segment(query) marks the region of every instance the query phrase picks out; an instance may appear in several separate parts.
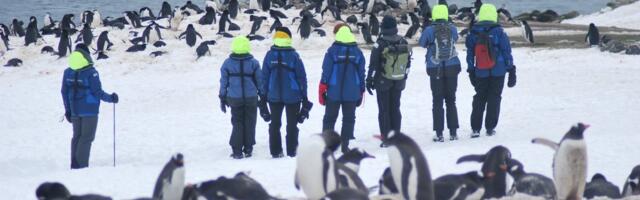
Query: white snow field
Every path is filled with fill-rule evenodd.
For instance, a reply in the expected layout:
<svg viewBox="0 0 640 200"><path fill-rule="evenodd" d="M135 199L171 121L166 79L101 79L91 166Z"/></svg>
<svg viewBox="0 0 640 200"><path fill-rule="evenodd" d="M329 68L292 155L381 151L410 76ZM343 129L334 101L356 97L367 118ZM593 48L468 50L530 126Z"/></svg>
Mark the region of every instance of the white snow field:
<svg viewBox="0 0 640 200"><path fill-rule="evenodd" d="M41 46L21 47L22 41L12 38L13 50L8 52L0 62L16 57L24 59L24 67L0 69L0 199L34 199L36 186L45 181L61 181L74 194L96 193L123 199L151 196L155 181L162 167L172 154L179 152L185 154L186 182L196 183L244 171L261 183L272 195L285 198L303 198L304 194L293 187L295 163L294 158L272 159L268 150L268 124L259 119L253 158L232 161L228 143L231 127L229 114L223 114L219 109L218 90L221 64L228 55L230 39L220 39L207 27L197 27L206 39L219 39L212 56L195 61L195 50L174 39L175 32L164 31L168 46L160 49L170 53L157 58L147 56L155 47L136 53L123 53L129 45L122 42L128 31L111 31L111 39L116 43L107 60L96 61L104 91L119 93L120 102L117 106L117 167L112 166L112 135L113 117L112 104L102 103L99 125L88 169L69 170L71 125L61 121L64 111L60 91L62 75L67 60L39 53ZM639 133L640 127L640 57L601 52L597 49L555 49L515 48L513 53L518 70L518 83L516 88L504 88L500 120L497 136L469 139L470 128L469 121L473 92L466 73L460 73L457 104L461 128L459 134L461 141L432 144L431 95L424 62L425 49L415 47L413 66L402 100L403 130L418 142L427 158L433 177L481 169L479 164L454 164L463 155L484 153L496 145L503 145L509 148L515 158L523 162L527 171L541 173L550 177L553 152L547 147L530 143L533 137L544 137L557 141L578 121L593 125L585 132L589 161L588 179L595 173L603 173L608 179L621 187L631 169L640 162ZM377 107L374 96L367 95L364 104L357 110L356 139L351 146L364 149L378 158L363 161L360 175L368 187L376 186L379 177L388 165L386 149L380 149L374 135L379 134L377 123ZM309 97L315 104L310 119L300 126L300 141L320 132L324 108L317 103L317 89L324 52L333 40L330 33L326 38L314 37L302 42L296 35L294 43L305 63L309 81ZM253 54L261 61L271 43L269 39L254 43ZM464 46L458 45L461 60L466 57ZM57 40L47 37L48 45L57 45ZM328 23L324 28L329 32L332 28ZM371 51L364 50L368 58ZM296 25L290 28L295 34Z"/></svg>
<svg viewBox="0 0 640 200"><path fill-rule="evenodd" d="M599 12L594 13L586 15L580 16L576 18L563 21L563 23L572 24L582 24L588 25L592 22L598 26L615 26L621 28L640 29L640 12L638 12L640 9L640 1L634 3L617 8L612 10L608 7Z"/></svg>

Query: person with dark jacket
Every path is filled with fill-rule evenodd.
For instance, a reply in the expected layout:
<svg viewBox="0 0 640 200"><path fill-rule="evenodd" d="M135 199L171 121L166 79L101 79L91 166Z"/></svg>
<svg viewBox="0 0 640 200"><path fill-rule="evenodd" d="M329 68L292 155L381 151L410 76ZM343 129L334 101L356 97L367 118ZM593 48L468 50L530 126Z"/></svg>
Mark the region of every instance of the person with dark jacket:
<svg viewBox="0 0 640 200"><path fill-rule="evenodd" d="M287 156L295 157L298 144L298 136L299 130L297 126L301 117L301 104L308 105L307 90L307 79L304 64L296 51L292 46L291 32L285 27L276 28L274 39L274 44L266 54L262 66L263 90L267 96L260 99L268 102L270 114L265 110L267 102L261 103L261 114L265 121L271 120L269 127L269 136L270 152L273 158L280 158L284 156L282 146L280 129L282 124L282 115L285 108L287 121L286 129L287 133L286 138L286 148Z"/></svg>
<svg viewBox="0 0 640 200"><path fill-rule="evenodd" d="M478 19L478 23L472 26L470 34L466 39L468 72L471 83L474 86L476 93L473 99L473 108L471 116L472 138L479 137L482 126L484 112L486 107L486 113L485 126L487 135L491 136L496 133L495 129L498 123L501 100L501 95L504 87L505 77L505 73L509 73L507 86L512 87L516 86L516 69L513 60L509 38L501 26L497 23L498 15L495 6L490 4L483 4L479 12ZM485 58L481 55L476 55L476 52L482 53L483 46L488 46L489 58ZM485 45L477 46L485 39L489 45ZM480 47L478 51L475 47Z"/></svg>
<svg viewBox="0 0 640 200"><path fill-rule="evenodd" d="M97 70L93 67L93 63L87 46L83 44L78 44L75 51L69 56L69 67L64 72L62 83L61 92L65 110L65 117L67 121L73 124L73 135L71 143L71 168L76 169L88 167L91 148L92 143L95 137L99 110L101 100L110 103L118 103L118 96L116 93L108 94L102 90L101 83Z"/></svg>
<svg viewBox="0 0 640 200"><path fill-rule="evenodd" d="M364 67L366 63L364 55L357 45L355 38L348 26L344 24L339 24L334 29L336 40L326 52L322 66L322 74L319 89L319 103L326 106L323 122L323 130L334 130L335 124L340 110L342 107L342 117L341 142L342 152L348 151L349 140L354 139L355 115L355 110L362 102L362 95L365 90L365 80Z"/></svg>
<svg viewBox="0 0 640 200"><path fill-rule="evenodd" d="M250 46L249 39L243 36L238 36L232 40L232 54L224 62L221 68L220 90L219 95L221 106L221 110L226 113L226 107L231 107L232 132L229 143L232 148L231 158L238 159L247 158L252 156L253 146L255 143L255 134L257 114L257 107L259 95L263 95L262 89L262 74L259 63L250 53Z"/></svg>
<svg viewBox="0 0 640 200"><path fill-rule="evenodd" d="M443 134L445 118L445 111L443 107L443 100L446 104L446 118L447 126L449 130L450 140L457 140L457 130L459 127L456 103L456 93L458 81L458 75L461 70L460 60L459 60L455 46L458 36L456 27L453 23L449 22L448 8L444 5L437 5L433 7L432 15L433 23L423 31L422 35L419 41L420 46L427 48L426 60L427 68L427 73L429 76L433 102L432 106L433 124L433 129L436 133L433 139L434 142L444 142Z"/></svg>
<svg viewBox="0 0 640 200"><path fill-rule="evenodd" d="M398 32L396 19L391 16L385 16L382 21L381 26L382 32L382 37L379 37L375 46L371 53L368 73L366 81L366 87L368 92L372 95L372 90L376 90L378 107L379 111L378 118L379 127L381 135L385 138L390 131L400 131L402 117L400 109L400 100L402 92L405 88L409 67L410 69L410 52L407 41L401 36L397 35ZM395 79L389 79L384 74L391 74L386 72L384 67L388 64L393 64L394 60L398 64L400 64L397 59L387 60L384 55L384 51L394 47L397 48L403 48L409 56L407 63L402 63L407 71L400 72L401 78Z"/></svg>

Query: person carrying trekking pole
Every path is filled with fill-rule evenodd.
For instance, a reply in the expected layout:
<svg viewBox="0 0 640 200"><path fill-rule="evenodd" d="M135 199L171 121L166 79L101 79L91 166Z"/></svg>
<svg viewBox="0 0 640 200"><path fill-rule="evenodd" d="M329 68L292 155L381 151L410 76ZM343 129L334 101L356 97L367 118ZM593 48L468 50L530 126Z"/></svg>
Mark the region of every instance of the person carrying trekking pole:
<svg viewBox="0 0 640 200"><path fill-rule="evenodd" d="M376 90L378 107L379 112L378 116L379 130L384 139L391 130L400 132L402 116L400 110L400 99L405 86L411 64L411 50L407 42L403 37L398 35L397 23L395 18L391 16L385 16L381 22L382 37L378 38L370 57L370 62L366 84L366 88L369 94L373 95L372 90ZM384 143L379 146L385 147Z"/></svg>
<svg viewBox="0 0 640 200"><path fill-rule="evenodd" d="M446 120L449 131L450 141L457 140L457 130L459 127L456 103L456 93L458 81L458 75L461 70L460 62L455 47L458 37L456 26L449 21L448 8L444 5L437 5L433 7L432 14L433 23L424 30L419 41L420 46L427 48L426 61L427 68L427 73L430 78L430 85L432 93L432 102L433 129L436 134L433 139L434 142L444 142L443 131L444 131L445 113L443 102L446 104Z"/></svg>
<svg viewBox="0 0 640 200"><path fill-rule="evenodd" d="M73 135L71 143L71 169L78 169L88 167L92 142L94 140L97 126L100 101L112 103L118 103L119 99L117 93L107 94L102 90L101 83L98 72L93 66L93 62L90 56L89 49L85 44L77 44L74 52L70 54L68 61L69 67L64 72L62 83L61 93L65 110L65 119L73 125Z"/></svg>
<svg viewBox="0 0 640 200"><path fill-rule="evenodd" d="M516 66L514 65L509 38L502 28L498 23L498 14L495 6L491 4L483 4L480 8L478 18L478 22L472 26L469 36L466 39L468 72L471 83L474 86L476 94L473 98L473 109L471 115L472 138L476 138L480 136L480 131L482 128L483 117L486 107L485 127L487 136L492 136L496 134L495 128L497 127L500 112L501 96L504 86L506 72L510 73L509 74L507 86L513 88L516 84Z"/></svg>

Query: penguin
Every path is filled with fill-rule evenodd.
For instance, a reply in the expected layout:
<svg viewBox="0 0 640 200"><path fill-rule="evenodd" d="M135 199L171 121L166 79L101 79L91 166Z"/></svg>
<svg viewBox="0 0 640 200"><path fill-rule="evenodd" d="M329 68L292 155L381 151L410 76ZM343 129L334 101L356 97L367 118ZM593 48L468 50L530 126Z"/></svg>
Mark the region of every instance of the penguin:
<svg viewBox="0 0 640 200"><path fill-rule="evenodd" d="M257 13L259 11L256 9L248 9L244 11L243 12L243 13L252 15Z"/></svg>
<svg viewBox="0 0 640 200"><path fill-rule="evenodd" d="M2 40L3 38L6 42L7 41L9 40L8 36L11 34L11 30L4 24L0 23L0 33L4 34L3 35Z"/></svg>
<svg viewBox="0 0 640 200"><path fill-rule="evenodd" d="M0 57L4 56L8 50L8 48L7 41L2 38L1 37L3 37L3 33L0 32L0 41L1 39L0 44Z"/></svg>
<svg viewBox="0 0 640 200"><path fill-rule="evenodd" d="M357 173L359 170L361 161L368 158L376 158L365 151L357 148L353 148L347 152L337 159L337 162L343 164Z"/></svg>
<svg viewBox="0 0 640 200"><path fill-rule="evenodd" d="M258 41L264 41L262 40L267 39L263 36L259 35L247 35L246 37L251 41L257 40Z"/></svg>
<svg viewBox="0 0 640 200"><path fill-rule="evenodd" d="M631 45L626 48L625 53L627 55L640 55L640 45Z"/></svg>
<svg viewBox="0 0 640 200"><path fill-rule="evenodd" d="M360 191L364 193L368 193L368 189L364 184L364 183L360 177L358 176L357 172L343 164L344 163L336 163L336 168L338 172L338 178L339 188L351 188Z"/></svg>
<svg viewBox="0 0 640 200"><path fill-rule="evenodd" d="M91 12L93 12L93 19L90 25L93 28L98 28L103 26L103 20L102 20L100 12L96 9L95 9Z"/></svg>
<svg viewBox="0 0 640 200"><path fill-rule="evenodd" d="M104 24L103 22L104 26L106 26L115 27L119 29L124 29L124 28L126 21L123 17L115 19L114 19L111 17L107 17L106 19L105 17Z"/></svg>
<svg viewBox="0 0 640 200"><path fill-rule="evenodd" d="M43 20L43 24L44 22L43 26L49 26L55 24L54 20L51 17L50 13L48 12L47 12L44 17Z"/></svg>
<svg viewBox="0 0 640 200"><path fill-rule="evenodd" d="M388 135L386 139L381 136L377 136L386 144L389 145L388 150L388 155L390 163L391 172L394 182L403 198L407 200L431 200L435 199L433 185L428 165L426 158L418 146L413 139L401 132L391 131Z"/></svg>
<svg viewBox="0 0 640 200"><path fill-rule="evenodd" d="M229 12L229 14L230 18L235 19L237 16L239 8L239 4L238 0L229 0L227 7L227 9Z"/></svg>
<svg viewBox="0 0 640 200"><path fill-rule="evenodd" d="M271 6L271 0L258 0L260 1L260 4L262 11L266 11L265 12L269 10L270 10Z"/></svg>
<svg viewBox="0 0 640 200"><path fill-rule="evenodd" d="M140 21L140 17L134 12L130 11L127 11L123 13L124 18L129 25L134 28L139 28L142 26Z"/></svg>
<svg viewBox="0 0 640 200"><path fill-rule="evenodd" d="M368 193L350 188L341 188L326 195L322 200L369 200Z"/></svg>
<svg viewBox="0 0 640 200"><path fill-rule="evenodd" d="M250 21L254 22L253 23L251 28L250 35L256 34L256 32L261 28L263 20L267 20L267 17L263 16L258 17L260 16L251 15L250 17Z"/></svg>
<svg viewBox="0 0 640 200"><path fill-rule="evenodd" d="M211 54L210 50L208 46L211 45L215 45L216 43L216 41L215 40L211 40L209 41L205 41L201 42L201 44L196 48L196 52L197 56L196 61L201 57L205 55L206 54L211 55Z"/></svg>
<svg viewBox="0 0 640 200"><path fill-rule="evenodd" d="M159 48L167 45L165 42L161 41L157 41L153 43L153 46Z"/></svg>
<svg viewBox="0 0 640 200"><path fill-rule="evenodd" d="M373 13L372 12L373 8L376 0L364 0L363 3L364 1L363 5L362 14L368 13L371 14L375 14Z"/></svg>
<svg viewBox="0 0 640 200"><path fill-rule="evenodd" d="M70 36L69 38L69 34L68 30L63 29L61 33L58 45L58 54L59 58L65 57L67 54L72 52L72 42Z"/></svg>
<svg viewBox="0 0 640 200"><path fill-rule="evenodd" d="M481 199L500 198L506 196L507 184L507 163L511 158L511 153L505 146L495 146L489 150L486 154L468 155L462 157L457 160L457 164L465 162L478 162L483 163L481 170L484 178L483 181L485 192Z"/></svg>
<svg viewBox="0 0 640 200"><path fill-rule="evenodd" d="M155 52L151 52L150 55L150 56L156 58L154 57L158 57L168 53L167 51L153 51Z"/></svg>
<svg viewBox="0 0 640 200"><path fill-rule="evenodd" d="M185 38L186 40L187 46L188 44L191 48L192 47L196 44L197 39L196 36L200 37L201 40L202 38L202 36L197 32L192 24L189 24L187 28L184 32L179 35L179 39L181 39Z"/></svg>
<svg viewBox="0 0 640 200"><path fill-rule="evenodd" d="M72 33L73 31L71 30L76 28L76 24L73 21L74 15L72 14L65 14L62 19L60 23L58 28L61 30L66 30L70 33Z"/></svg>
<svg viewBox="0 0 640 200"><path fill-rule="evenodd" d="M176 155L172 156L170 160L166 163L159 175L156 182L153 193L153 199L180 199L182 196L185 183L185 179L184 158L182 154L178 153Z"/></svg>
<svg viewBox="0 0 640 200"><path fill-rule="evenodd" d="M55 54L55 49L54 51L53 47L50 46L46 46L41 49L41 54Z"/></svg>
<svg viewBox="0 0 640 200"><path fill-rule="evenodd" d="M130 47L125 51L127 52L133 52L144 51L146 48L146 44L136 44L138 45L134 45Z"/></svg>
<svg viewBox="0 0 640 200"><path fill-rule="evenodd" d="M282 11L274 10L273 9L269 11L270 18L271 17L275 19L286 19L288 18L284 13L280 12Z"/></svg>
<svg viewBox="0 0 640 200"><path fill-rule="evenodd" d="M21 37L25 36L25 31L23 27L23 22L18 20L19 19L14 18L12 21L11 26L12 35L17 37Z"/></svg>
<svg viewBox="0 0 640 200"><path fill-rule="evenodd" d="M380 195L391 194L398 194L399 192L394 182L393 177L391 173L391 168L387 167L384 171L382 175L379 180L379 193Z"/></svg>
<svg viewBox="0 0 640 200"><path fill-rule="evenodd" d="M534 44L534 37L533 32L531 28L526 20L522 20L522 24L521 25L523 32L523 36L525 40L526 41L531 44Z"/></svg>
<svg viewBox="0 0 640 200"><path fill-rule="evenodd" d="M268 193L260 183L243 172L241 172L230 178L221 176L215 180L206 181L195 185L186 186L184 195L182 199L227 199L250 200L274 200L278 199L268 194Z"/></svg>
<svg viewBox="0 0 640 200"><path fill-rule="evenodd" d="M158 41L159 41L163 40L161 32L160 28L161 29L166 29L166 28L159 25L152 21L150 25L147 26L143 32L142 36L147 44L152 44Z"/></svg>
<svg viewBox="0 0 640 200"><path fill-rule="evenodd" d="M205 8L208 7L210 7L214 9L215 10L220 10L218 9L222 7L219 6L220 2L217 0L205 0Z"/></svg>
<svg viewBox="0 0 640 200"><path fill-rule="evenodd" d="M553 172L556 189L558 195L558 199L580 199L584 193L587 169L587 148L584 139L584 132L590 125L579 123L571 127L558 144L556 143L544 138L536 138L532 140L532 143L537 144L541 144L552 148L555 152L553 163Z"/></svg>
<svg viewBox="0 0 640 200"><path fill-rule="evenodd" d="M190 15L194 15L199 14L204 12L201 8L194 4L190 1L187 1L185 5L182 8L181 6L181 11L186 11L190 13Z"/></svg>
<svg viewBox="0 0 640 200"><path fill-rule="evenodd" d="M174 13L172 11L171 6L167 1L163 1L160 12L159 11L158 18L168 18L172 17Z"/></svg>
<svg viewBox="0 0 640 200"><path fill-rule="evenodd" d="M526 194L530 196L539 197L546 199L557 199L557 195L555 187L553 180L543 175L535 173L529 173L525 172L524 167L522 163L515 159L510 159L507 163L508 173L512 176L514 181L511 188L508 193L511 196L518 194Z"/></svg>
<svg viewBox="0 0 640 200"><path fill-rule="evenodd" d="M438 178L433 181L436 199L480 199L484 192L482 181L483 181L483 177L479 175L477 171L473 171L463 174L457 174L445 175Z"/></svg>
<svg viewBox="0 0 640 200"><path fill-rule="evenodd" d="M28 25L26 30L25 41L25 46L29 46L28 45L33 43L34 44L36 43L38 38L41 38L41 36L37 27L37 21L36 17L32 16L30 17L30 21Z"/></svg>
<svg viewBox="0 0 640 200"><path fill-rule="evenodd" d="M177 31L180 25L184 18L184 16L183 14L179 14L174 11L174 13L172 17L170 18L169 22L169 26L173 31Z"/></svg>
<svg viewBox="0 0 640 200"><path fill-rule="evenodd" d="M88 24L89 26L93 23L94 19L94 13L91 11L87 11L89 10L85 11L81 14L81 23L84 25Z"/></svg>
<svg viewBox="0 0 640 200"><path fill-rule="evenodd" d="M8 61L4 66L5 67L18 67L22 66L23 61L17 58L13 58L9 60Z"/></svg>
<svg viewBox="0 0 640 200"><path fill-rule="evenodd" d="M323 197L327 194L338 189L339 185L338 171L336 167L336 162L333 153L336 151L340 144L340 137L335 131L326 131L321 134L316 134L305 140L298 148L298 154L296 158L296 167L294 184L298 190L302 189L308 199L319 199Z"/></svg>
<svg viewBox="0 0 640 200"><path fill-rule="evenodd" d="M249 10L260 10L261 8L260 4L260 0L249 0Z"/></svg>
<svg viewBox="0 0 640 200"><path fill-rule="evenodd" d="M315 33L319 35L317 36L324 37L326 36L326 31L325 31L321 29L314 29L313 32L315 32Z"/></svg>
<svg viewBox="0 0 640 200"><path fill-rule="evenodd" d="M605 176L599 173L597 173L592 177L591 181L586 184L584 194L583 196L587 199L592 199L598 197L604 197L612 199L618 199L622 197L619 188L615 185L607 180Z"/></svg>
<svg viewBox="0 0 640 200"><path fill-rule="evenodd" d="M200 25L208 25L216 23L216 12L214 8L212 7L206 7L205 10L206 10L206 14L200 18L198 22L199 22Z"/></svg>
<svg viewBox="0 0 640 200"><path fill-rule="evenodd" d="M156 19L155 15L153 13L150 8L145 6L139 10L141 20L143 21L154 20Z"/></svg>
<svg viewBox="0 0 640 200"><path fill-rule="evenodd" d="M636 195L640 195L640 165L636 165L638 166L635 166L630 174L627 178L623 187L622 195L623 197L627 197Z"/></svg>
<svg viewBox="0 0 640 200"><path fill-rule="evenodd" d="M221 35L226 38L233 38L234 36L232 34L224 32L220 33L217 33L217 35Z"/></svg>
<svg viewBox="0 0 640 200"><path fill-rule="evenodd" d="M49 200L58 199L67 199L71 197L71 195L68 189L62 184L58 182L44 182L38 186L35 192L36 194L37 199Z"/></svg>
<svg viewBox="0 0 640 200"><path fill-rule="evenodd" d="M323 20L324 18L324 16L327 11L330 11L331 15L332 16L334 21L342 21L341 14L341 10L335 6L328 6L323 10L321 12L321 16Z"/></svg>
<svg viewBox="0 0 640 200"><path fill-rule="evenodd" d="M97 50L96 48L96 53L105 51L110 50L111 46L113 46L113 44L110 40L108 36L108 31L103 31L98 37L96 44Z"/></svg>
<svg viewBox="0 0 640 200"><path fill-rule="evenodd" d="M418 31L418 30L420 27L420 25L414 25L416 24L412 25L411 25L409 29L407 29L407 31L404 36L404 37L409 39L413 38Z"/></svg>
<svg viewBox="0 0 640 200"><path fill-rule="evenodd" d="M592 46L596 46L600 44L600 36L599 31L595 24L593 23L592 22L589 26L588 32L585 37L585 43L586 41L588 45Z"/></svg>
<svg viewBox="0 0 640 200"><path fill-rule="evenodd" d="M376 14L369 14L369 20L370 31L371 35L376 36L378 36L380 33L380 23L378 19L375 15Z"/></svg>
<svg viewBox="0 0 640 200"><path fill-rule="evenodd" d="M98 52L97 60L106 59L110 58L108 57L110 56L108 56L103 52Z"/></svg>
<svg viewBox="0 0 640 200"><path fill-rule="evenodd" d="M226 32L227 28L227 23L231 23L230 19L229 18L229 12L230 11L226 10L222 12L219 23L218 24L218 33L222 33Z"/></svg>
<svg viewBox="0 0 640 200"><path fill-rule="evenodd" d="M273 24L271 26L269 30L269 33L273 33L271 32L275 31L275 29L283 26L279 18L275 18L275 20Z"/></svg>
<svg viewBox="0 0 640 200"><path fill-rule="evenodd" d="M313 16L310 12L306 11L307 12L300 13L302 14L301 16L302 18L298 27L298 32L299 32L302 39L308 39L310 35L311 29L311 24L314 19L313 20Z"/></svg>
<svg viewBox="0 0 640 200"><path fill-rule="evenodd" d="M76 39L76 43L78 43L80 41L86 45L89 46L91 45L94 37L89 23L86 23L83 27L83 28L78 35Z"/></svg>
<svg viewBox="0 0 640 200"><path fill-rule="evenodd" d="M347 17L346 22L347 24L356 25L358 22L358 18L354 15L349 15L351 16Z"/></svg>
<svg viewBox="0 0 640 200"><path fill-rule="evenodd" d="M357 26L360 28L361 32L362 35L367 45L368 44L373 44L375 43L372 38L371 35L370 31L370 27L368 23L364 22L362 23L357 23Z"/></svg>

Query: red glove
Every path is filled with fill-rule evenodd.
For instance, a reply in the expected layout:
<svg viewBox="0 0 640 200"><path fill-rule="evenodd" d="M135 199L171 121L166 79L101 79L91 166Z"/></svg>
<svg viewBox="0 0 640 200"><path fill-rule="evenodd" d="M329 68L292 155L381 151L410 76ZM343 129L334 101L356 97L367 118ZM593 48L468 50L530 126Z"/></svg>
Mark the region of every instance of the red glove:
<svg viewBox="0 0 640 200"><path fill-rule="evenodd" d="M319 88L319 102L321 105L325 105L326 98L328 89L328 86L324 83L320 83Z"/></svg>

